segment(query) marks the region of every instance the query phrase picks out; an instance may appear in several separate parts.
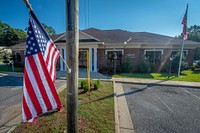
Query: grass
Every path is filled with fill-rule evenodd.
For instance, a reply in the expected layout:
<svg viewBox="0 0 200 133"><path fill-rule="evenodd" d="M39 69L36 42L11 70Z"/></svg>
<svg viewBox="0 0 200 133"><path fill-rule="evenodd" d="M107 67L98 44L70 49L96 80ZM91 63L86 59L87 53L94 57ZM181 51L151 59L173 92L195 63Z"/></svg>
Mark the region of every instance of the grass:
<svg viewBox="0 0 200 133"><path fill-rule="evenodd" d="M168 80L180 81L195 82L200 82L200 72L194 72L190 70L184 70L183 72L182 70L180 77L177 77L177 74L171 74L171 76L169 80L168 78L168 73L149 73L145 74L137 73L128 73L113 75L114 78L141 78L149 79L162 80Z"/></svg>
<svg viewBox="0 0 200 133"><path fill-rule="evenodd" d="M100 87L98 90L89 92L87 93L82 93L82 89L79 89L79 93L78 100L79 98L78 113L78 131L81 132L87 133L106 132L113 133L115 132L114 125L114 106L113 89L112 82L105 82L101 81L100 83ZM49 113L38 118L38 120L34 123L27 123L19 125L13 132L14 133L29 132L46 132L44 133L51 132L57 133L62 132L67 132L66 120L67 118L66 112L66 108L56 113L55 112ZM59 96L64 107L66 107L66 89L64 89L59 95Z"/></svg>
<svg viewBox="0 0 200 133"><path fill-rule="evenodd" d="M1 65L0 67L0 71L5 71L12 72L12 67L9 65ZM25 68L21 67L15 67L14 70L16 72L23 72L23 69Z"/></svg>

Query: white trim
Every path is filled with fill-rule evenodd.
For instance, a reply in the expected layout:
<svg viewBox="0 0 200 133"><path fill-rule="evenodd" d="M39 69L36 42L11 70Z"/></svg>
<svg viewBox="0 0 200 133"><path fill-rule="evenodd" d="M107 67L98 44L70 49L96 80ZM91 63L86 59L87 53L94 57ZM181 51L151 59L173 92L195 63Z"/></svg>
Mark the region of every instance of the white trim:
<svg viewBox="0 0 200 133"><path fill-rule="evenodd" d="M65 32L64 34L57 38L52 42L54 42L58 41L60 39L65 36Z"/></svg>
<svg viewBox="0 0 200 133"><path fill-rule="evenodd" d="M66 49L64 49L64 58L65 62L67 58L66 55ZM64 71L66 71L66 65L64 65Z"/></svg>
<svg viewBox="0 0 200 133"><path fill-rule="evenodd" d="M162 49L145 49L144 51L144 55L146 55L146 52L149 51L161 51L161 55L163 55L164 50Z"/></svg>
<svg viewBox="0 0 200 133"><path fill-rule="evenodd" d="M63 62L61 58L60 59L60 71L63 71ZM61 57L62 55L62 49L63 48L59 49Z"/></svg>
<svg viewBox="0 0 200 133"><path fill-rule="evenodd" d="M94 71L92 69L93 64L92 63L92 56L93 56L92 52L92 48L89 48L89 52L90 64L90 72Z"/></svg>
<svg viewBox="0 0 200 133"><path fill-rule="evenodd" d="M94 72L97 72L97 48L94 48Z"/></svg>
<svg viewBox="0 0 200 133"><path fill-rule="evenodd" d="M105 51L105 55L107 55L107 52L110 51L121 51L123 56L124 54L124 50L122 49L106 49Z"/></svg>
<svg viewBox="0 0 200 133"><path fill-rule="evenodd" d="M186 56L188 54L188 50L183 50L183 52L186 51ZM181 50L171 50L171 54L173 51L177 51L177 52Z"/></svg>

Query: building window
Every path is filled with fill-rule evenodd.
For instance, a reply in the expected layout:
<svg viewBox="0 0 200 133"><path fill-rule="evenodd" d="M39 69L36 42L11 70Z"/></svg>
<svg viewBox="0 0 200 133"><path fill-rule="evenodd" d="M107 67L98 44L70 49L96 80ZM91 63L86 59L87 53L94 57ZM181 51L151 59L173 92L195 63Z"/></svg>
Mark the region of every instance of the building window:
<svg viewBox="0 0 200 133"><path fill-rule="evenodd" d="M124 51L122 50L106 50L106 53L107 65L112 66L116 65L117 66L121 65L122 63L122 58Z"/></svg>
<svg viewBox="0 0 200 133"><path fill-rule="evenodd" d="M181 51L179 50L172 50L171 53L171 57L173 57L179 52ZM188 53L188 50L183 50L183 54L185 58Z"/></svg>
<svg viewBox="0 0 200 133"><path fill-rule="evenodd" d="M161 62L161 55L163 54L163 50L145 50L145 57L148 59L150 63L154 64L154 65L162 63Z"/></svg>

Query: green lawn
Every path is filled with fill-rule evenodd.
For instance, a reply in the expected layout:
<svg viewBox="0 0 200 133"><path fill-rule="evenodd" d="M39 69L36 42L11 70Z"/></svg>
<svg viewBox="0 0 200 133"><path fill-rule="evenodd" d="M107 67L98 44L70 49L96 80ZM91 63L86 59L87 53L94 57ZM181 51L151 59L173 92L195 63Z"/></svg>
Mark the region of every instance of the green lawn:
<svg viewBox="0 0 200 133"><path fill-rule="evenodd" d="M163 80L168 80L168 73L149 73L145 74L137 73L125 73L123 74L117 74L112 76L115 78L123 78L121 77L130 78L144 78L148 79ZM190 70L184 70L183 72L182 70L180 77L177 77L177 74L171 74L171 76L170 80L181 81L196 82L200 82L200 72L194 72Z"/></svg>
<svg viewBox="0 0 200 133"><path fill-rule="evenodd" d="M90 93L81 93L82 91L83 90L79 89L79 96L78 115L78 127L79 132L94 133L94 132L101 133L113 133L115 132L114 123L114 100L113 87L112 82L105 82L101 81L100 83L100 87L99 89L95 91L91 91ZM13 132L14 133L29 132L42 132L47 133L52 132L56 133L63 132L67 132L66 121L67 117L66 113L66 109L62 109L64 110L54 113L49 113L38 118L38 120L34 123L30 123L22 124L16 128ZM62 103L66 108L66 89L59 94Z"/></svg>
<svg viewBox="0 0 200 133"><path fill-rule="evenodd" d="M9 65L3 65L1 66L0 67L0 71L5 71L12 72L12 67ZM15 67L14 70L16 72L23 72L23 67Z"/></svg>

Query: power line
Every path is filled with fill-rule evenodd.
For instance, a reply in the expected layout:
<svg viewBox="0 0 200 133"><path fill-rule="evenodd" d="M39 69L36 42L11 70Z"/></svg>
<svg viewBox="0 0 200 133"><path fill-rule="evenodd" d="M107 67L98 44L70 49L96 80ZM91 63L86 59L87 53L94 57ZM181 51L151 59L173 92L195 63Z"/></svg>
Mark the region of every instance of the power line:
<svg viewBox="0 0 200 133"><path fill-rule="evenodd" d="M84 11L85 25L85 29L88 28L89 28L90 22L90 16L89 18L90 10L90 1L88 0L84 0Z"/></svg>

